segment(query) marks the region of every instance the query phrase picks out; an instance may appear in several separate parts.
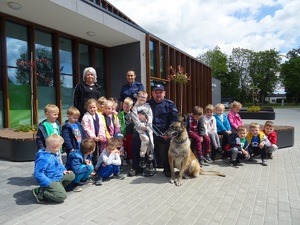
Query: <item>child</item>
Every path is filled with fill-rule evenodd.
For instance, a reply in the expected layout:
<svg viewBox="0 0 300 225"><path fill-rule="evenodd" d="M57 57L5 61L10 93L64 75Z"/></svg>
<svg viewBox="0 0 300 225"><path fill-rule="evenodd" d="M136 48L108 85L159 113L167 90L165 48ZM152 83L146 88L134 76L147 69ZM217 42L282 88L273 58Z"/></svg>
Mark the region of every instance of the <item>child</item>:
<svg viewBox="0 0 300 225"><path fill-rule="evenodd" d="M231 129L230 124L225 113L224 114L225 109L224 105L220 103L216 105L215 108L216 114L215 112L214 116L216 120L217 132L218 134L223 136L222 141L222 148L223 146L221 153L223 153L223 150L227 151L230 147L230 141Z"/></svg>
<svg viewBox="0 0 300 225"><path fill-rule="evenodd" d="M81 143L80 145L80 149L75 150L70 153L66 163L66 168L73 171L75 175L75 179L74 180L68 187L72 190L76 192L79 192L83 190L78 186L80 182L87 183L92 183L92 180L89 178L91 173L94 169L94 167L92 163L92 153L94 152L96 145L95 141L91 139L84 139Z"/></svg>
<svg viewBox="0 0 300 225"><path fill-rule="evenodd" d="M249 145L248 142L246 138L247 131L246 127L243 126L239 126L236 133L231 136L230 149L225 152L225 155L230 156L230 165L235 167L239 165L241 165L239 159L247 159L249 158L249 154L248 149Z"/></svg>
<svg viewBox="0 0 300 225"><path fill-rule="evenodd" d="M118 142L117 149L119 150L119 154L121 159L121 165L123 166L127 166L126 159L126 153L125 153L123 145L124 141L124 137L122 133L116 133L114 136L115 140L116 138Z"/></svg>
<svg viewBox="0 0 300 225"><path fill-rule="evenodd" d="M62 127L62 137L64 138L64 142L63 147L67 154L67 158L69 155L69 153L77 149L79 149L81 141L85 138L85 136L81 123L77 122L80 116L80 112L77 108L73 107L70 107L67 111L67 117L68 119Z"/></svg>
<svg viewBox="0 0 300 225"><path fill-rule="evenodd" d="M203 116L204 120L204 123L206 130L207 133L210 138L210 140L215 151L220 152L222 152L222 149L220 143L219 137L217 133L216 120L214 116L213 115L214 110L214 106L210 104L205 107L205 115Z"/></svg>
<svg viewBox="0 0 300 225"><path fill-rule="evenodd" d="M153 153L154 149L153 132L151 128L150 128L145 124L151 125L152 123L153 117L152 110L149 104L147 103L146 102L148 95L146 91L139 91L138 93L137 100L132 110L132 117L135 127L136 131L140 134L139 135L141 141L140 154L140 160L139 164L140 168L144 169L147 167L146 158L146 154L148 158L149 170L150 176L154 175L155 173L154 162L154 157Z"/></svg>
<svg viewBox="0 0 300 225"><path fill-rule="evenodd" d="M259 155L261 155L262 160L262 164L263 166L267 166L267 147L270 147L271 145L268 139L262 131L260 131L260 127L259 124L255 123L251 123L249 127L250 132L248 133L246 137L248 142L250 143L249 149L250 154ZM252 160L252 158L251 158L248 160Z"/></svg>
<svg viewBox="0 0 300 225"><path fill-rule="evenodd" d="M59 113L59 109L56 105L52 104L47 104L44 109L44 113L46 117L47 118L40 123L39 123L37 132L36 137L36 141L38 148L38 149L42 149L46 147L45 144L45 140L48 136L52 134L56 134L60 135L60 124L58 120L57 120ZM58 151L57 153L61 162L62 162L61 151Z"/></svg>
<svg viewBox="0 0 300 225"><path fill-rule="evenodd" d="M97 104L96 100L92 99L90 99L86 102L85 107L87 111L84 115L81 122L85 135L86 138L93 139L96 143L96 148L93 157L93 164L95 165L97 162L100 152L99 148L101 144L106 142L105 128L102 119L100 119L96 111L97 111Z"/></svg>
<svg viewBox="0 0 300 225"><path fill-rule="evenodd" d="M243 123L241 118L238 112L242 108L242 104L236 101L234 101L231 105L231 109L227 116L231 126L231 129L232 133L236 133L238 126L243 126Z"/></svg>
<svg viewBox="0 0 300 225"><path fill-rule="evenodd" d="M264 125L264 127L263 131L267 137L270 142L271 146L269 147L267 147L267 155L269 159L273 159L273 157L272 153L277 150L278 150L278 148L276 144L277 142L277 134L275 130L274 132L274 123L271 121L266 121Z"/></svg>
<svg viewBox="0 0 300 225"><path fill-rule="evenodd" d="M210 152L210 139L208 135L206 135L206 132L204 122L204 118L202 117L203 111L203 110L200 106L195 106L192 113L184 117L184 121L186 122L186 125L189 137L192 141L197 152L199 163L204 166L204 160L209 163L213 162L212 161L209 156Z"/></svg>
<svg viewBox="0 0 300 225"><path fill-rule="evenodd" d="M114 97L111 97L107 100L112 100L110 101L114 102L114 107L113 105L114 110L113 110L115 114L118 114L119 110L119 108L118 99Z"/></svg>
<svg viewBox="0 0 300 225"><path fill-rule="evenodd" d="M98 114L102 114L104 110L105 104L107 101L107 99L103 96L101 97L97 100L97 105L98 107L97 112Z"/></svg>
<svg viewBox="0 0 300 225"><path fill-rule="evenodd" d="M74 180L75 176L72 171L67 171L60 161L57 154L60 150L64 141L62 137L57 134L51 134L46 138L45 143L46 147L39 150L36 154L35 164L34 171L34 176L38 183L39 183L40 187L33 189L33 194L36 199L38 203L45 203L48 199L58 202L62 202L68 197L64 188L68 185Z"/></svg>
<svg viewBox="0 0 300 225"><path fill-rule="evenodd" d="M100 186L105 178L109 178L113 173L114 178L120 179L121 180L125 178L123 174L120 174L120 170L121 160L118 149L117 148L118 143L117 139L113 138L108 139L108 140L106 144L106 148L102 151L97 163L95 167L98 176L96 177L95 184L96 186Z"/></svg>
<svg viewBox="0 0 300 225"><path fill-rule="evenodd" d="M119 133L120 131L120 125L119 120L117 114L114 113L114 102L110 100L107 100L104 107L104 110L101 117L104 125L106 137L108 139L114 136L115 133ZM101 149L102 151L105 147L105 145L102 145Z"/></svg>
<svg viewBox="0 0 300 225"><path fill-rule="evenodd" d="M127 154L127 158L132 165L132 141L134 130L134 125L130 114L133 106L133 101L130 97L126 97L122 105L123 109L122 111L118 113L118 117L119 119L121 132L124 136L125 137L123 147L124 145L124 150Z"/></svg>

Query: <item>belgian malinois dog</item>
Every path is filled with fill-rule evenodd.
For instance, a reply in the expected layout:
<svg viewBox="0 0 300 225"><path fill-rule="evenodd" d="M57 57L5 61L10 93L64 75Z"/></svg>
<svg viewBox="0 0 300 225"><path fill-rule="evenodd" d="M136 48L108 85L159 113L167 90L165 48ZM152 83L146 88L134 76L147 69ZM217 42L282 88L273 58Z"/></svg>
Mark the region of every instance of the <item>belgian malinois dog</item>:
<svg viewBox="0 0 300 225"><path fill-rule="evenodd" d="M168 158L170 166L171 174L171 178L170 182L176 184L176 186L181 186L182 182L182 177L187 178L191 176L196 177L200 174L203 175L215 175L225 177L225 174L219 172L213 171L203 171L200 166L199 162L192 151L190 146L191 144L184 122L173 122L170 126L166 133L167 136L171 137L170 146L168 152ZM174 168L177 168L179 171L179 175L177 180L175 177Z"/></svg>

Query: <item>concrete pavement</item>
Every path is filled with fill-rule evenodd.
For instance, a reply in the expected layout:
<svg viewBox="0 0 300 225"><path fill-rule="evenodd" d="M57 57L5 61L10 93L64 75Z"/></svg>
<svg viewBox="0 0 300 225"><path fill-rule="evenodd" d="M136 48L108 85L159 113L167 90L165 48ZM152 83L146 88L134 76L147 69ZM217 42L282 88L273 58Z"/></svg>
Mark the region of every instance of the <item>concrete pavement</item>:
<svg viewBox="0 0 300 225"><path fill-rule="evenodd" d="M213 170L222 172L226 174L225 178L213 176L201 176L195 179L183 180L183 184L180 188L168 183L169 179L164 176L160 169L155 177L145 178L141 176L133 177L127 177L123 180L111 180L98 187L91 185L85 185L80 193L70 192L64 203L60 204L50 204L42 205L38 204L30 191L38 185L33 177L33 162L12 162L0 159L0 224L121 224L128 224L132 225L139 224L179 224L242 225L256 225L260 224L269 225L300 225L300 141L298 140L300 127L300 108L295 109L276 109L276 118L275 123L279 125L291 125L295 127L295 146L281 149L274 153L274 160L268 160L268 167L262 167L260 158L256 162L245 162L243 166L238 168L228 167L228 161L218 160L211 165L203 168L205 170ZM244 120L244 123L258 122L262 125L265 121L260 120Z"/></svg>

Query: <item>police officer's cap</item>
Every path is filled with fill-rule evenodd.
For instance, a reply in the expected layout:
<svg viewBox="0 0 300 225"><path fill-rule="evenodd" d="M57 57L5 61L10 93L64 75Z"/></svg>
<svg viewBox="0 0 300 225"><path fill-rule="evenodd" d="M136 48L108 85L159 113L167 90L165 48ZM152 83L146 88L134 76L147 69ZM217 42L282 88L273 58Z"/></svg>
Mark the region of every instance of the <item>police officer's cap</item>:
<svg viewBox="0 0 300 225"><path fill-rule="evenodd" d="M155 84L153 88L153 91L157 90L161 90L164 91L165 90L163 85L161 84Z"/></svg>

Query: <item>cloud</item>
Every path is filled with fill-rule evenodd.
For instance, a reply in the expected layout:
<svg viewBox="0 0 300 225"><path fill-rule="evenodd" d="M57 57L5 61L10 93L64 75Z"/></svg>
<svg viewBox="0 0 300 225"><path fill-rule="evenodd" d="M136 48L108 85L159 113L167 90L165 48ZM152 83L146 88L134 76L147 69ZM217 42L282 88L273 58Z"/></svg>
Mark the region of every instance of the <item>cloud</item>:
<svg viewBox="0 0 300 225"><path fill-rule="evenodd" d="M218 46L229 56L233 48L238 47L259 51L274 49L284 54L288 51L299 47L300 27L299 19L300 3L295 0L254 0L250 1L230 0L212 0L208 1L200 0L154 0L150 1L146 0L110 0L109 2L146 30L165 41L186 52L193 56L197 56L204 53L208 50Z"/></svg>

